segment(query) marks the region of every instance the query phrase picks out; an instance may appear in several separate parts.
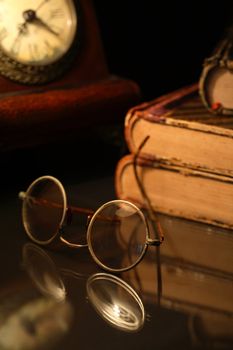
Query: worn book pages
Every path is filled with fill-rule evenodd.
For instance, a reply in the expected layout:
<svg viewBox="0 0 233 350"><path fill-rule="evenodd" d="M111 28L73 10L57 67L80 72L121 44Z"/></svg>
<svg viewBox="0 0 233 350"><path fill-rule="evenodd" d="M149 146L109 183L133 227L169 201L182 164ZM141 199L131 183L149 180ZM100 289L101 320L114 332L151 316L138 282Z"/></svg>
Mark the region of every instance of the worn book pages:
<svg viewBox="0 0 233 350"><path fill-rule="evenodd" d="M140 158L138 161L137 169L140 180L149 198L154 210L163 213L185 218L229 228L233 229L233 178L228 176L218 175L207 172L190 169L179 166L171 165L156 161L147 160ZM115 178L116 193L118 198L130 200L141 206L145 206L145 202L140 191L135 176L133 164L134 155L127 155L119 161L116 169Z"/></svg>
<svg viewBox="0 0 233 350"><path fill-rule="evenodd" d="M179 166L184 166L191 169L201 170L218 174L233 176L233 161L232 157L233 151L233 118L228 116L222 116L216 115L208 111L200 98L197 85L193 85L179 90L147 104L142 105L129 111L125 119L125 138L128 146L131 153L135 153L143 140L146 136L150 136L140 153L143 158L154 160L158 160L166 164L171 164Z"/></svg>

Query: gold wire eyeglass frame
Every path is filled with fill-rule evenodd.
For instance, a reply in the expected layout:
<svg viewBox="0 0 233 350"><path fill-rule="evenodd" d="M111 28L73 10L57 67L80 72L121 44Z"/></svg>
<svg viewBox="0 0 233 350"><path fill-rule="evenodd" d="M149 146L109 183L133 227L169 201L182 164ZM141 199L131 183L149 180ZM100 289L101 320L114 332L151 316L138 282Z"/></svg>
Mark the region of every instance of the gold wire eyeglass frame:
<svg viewBox="0 0 233 350"><path fill-rule="evenodd" d="M90 253L94 261L103 269L110 272L121 272L126 271L136 266L143 258L147 250L148 246L152 245L154 246L158 246L163 242L164 238L162 230L158 220L153 210L148 197L144 189L137 172L137 159L140 151L148 138L146 138L140 146L134 160L134 171L136 180L142 195L147 205L148 214L155 232L156 239L151 238L147 219L141 210L134 204L125 200L118 199L106 202L95 211L91 209L67 205L67 200L66 193L63 186L59 180L52 176L42 176L33 181L25 192L19 192L19 198L23 200L22 215L23 226L28 236L31 240L39 245L44 246L58 248L61 246L65 246L71 248L77 248L88 247ZM91 229L97 217L101 217L99 214L103 209L112 204L125 204L132 207L140 217L144 225L145 231L145 242L141 253L138 258L129 266L117 269L109 267L101 262L97 257L93 249L91 242ZM62 214L58 225L58 229L52 237L47 240L42 241L35 238L31 233L24 216L26 201L27 199L34 201L40 201L40 204L56 207L62 209ZM73 213L81 214L80 213L87 215L87 226L86 230L87 244L78 244L68 241L64 236L66 226L71 224ZM43 180L50 180L56 184L61 192L63 201L62 205L60 204L41 199L36 199L30 196L30 193L33 187ZM108 220L110 218L102 217L103 220Z"/></svg>

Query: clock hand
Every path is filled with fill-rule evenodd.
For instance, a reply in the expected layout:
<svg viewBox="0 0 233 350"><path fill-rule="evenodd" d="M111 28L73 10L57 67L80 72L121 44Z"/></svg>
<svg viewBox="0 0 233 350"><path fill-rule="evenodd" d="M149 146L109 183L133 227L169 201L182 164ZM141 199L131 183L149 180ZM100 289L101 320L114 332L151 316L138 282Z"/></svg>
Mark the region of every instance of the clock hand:
<svg viewBox="0 0 233 350"><path fill-rule="evenodd" d="M55 35L55 36L59 36L59 33L58 33L52 29L49 25L42 20L40 18L36 17L33 22L33 23L42 27L49 31L51 33Z"/></svg>
<svg viewBox="0 0 233 350"><path fill-rule="evenodd" d="M37 11L44 5L50 1L51 0L43 0L37 7L35 10L31 10L31 9L23 11L23 17L25 20L25 22L21 25L25 25L29 22L37 24L43 27L49 31L51 33L57 36L60 34L55 31L46 23L39 18L37 16Z"/></svg>
<svg viewBox="0 0 233 350"><path fill-rule="evenodd" d="M43 0L38 6L35 11L37 11L45 4L51 0Z"/></svg>
<svg viewBox="0 0 233 350"><path fill-rule="evenodd" d="M57 36L60 34L55 31L46 23L38 17L37 18L36 11L34 10L28 9L30 10L26 10L23 12L23 16L25 20L24 24L29 23L33 23L41 26L48 30L51 33ZM50 0L45 0L48 1Z"/></svg>
<svg viewBox="0 0 233 350"><path fill-rule="evenodd" d="M28 23L33 21L35 17L35 12L32 10L26 10L28 11L24 11L23 14L24 22L19 24L18 25L18 33L12 45L11 50L12 53L16 55L19 50L20 46L20 38L28 33Z"/></svg>

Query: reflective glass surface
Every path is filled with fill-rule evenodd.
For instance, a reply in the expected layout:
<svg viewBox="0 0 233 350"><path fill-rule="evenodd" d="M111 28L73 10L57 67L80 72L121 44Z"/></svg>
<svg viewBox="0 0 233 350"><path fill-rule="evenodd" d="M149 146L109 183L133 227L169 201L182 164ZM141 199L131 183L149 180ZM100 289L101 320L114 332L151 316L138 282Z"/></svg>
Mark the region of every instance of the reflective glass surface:
<svg viewBox="0 0 233 350"><path fill-rule="evenodd" d="M95 263L86 248L69 252L55 252L38 246L27 238L21 220L21 202L17 197L17 191L8 191L1 197L0 272L0 349L114 349L211 349L215 348L232 349L233 345L233 237L231 232L213 227L171 217L159 215L165 234L165 241L159 248L150 247L137 267L116 275L104 272ZM94 181L79 183L64 183L70 203L79 201L79 205L96 209L105 202L115 198L113 182L113 178L100 178ZM137 247L141 247L137 240Z"/></svg>

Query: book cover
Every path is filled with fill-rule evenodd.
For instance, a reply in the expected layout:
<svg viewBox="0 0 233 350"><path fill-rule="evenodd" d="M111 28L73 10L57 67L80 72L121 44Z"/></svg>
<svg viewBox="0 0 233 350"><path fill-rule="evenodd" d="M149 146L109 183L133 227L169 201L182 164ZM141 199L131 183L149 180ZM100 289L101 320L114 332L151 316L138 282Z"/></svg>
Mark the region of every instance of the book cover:
<svg viewBox="0 0 233 350"><path fill-rule="evenodd" d="M233 118L228 116L222 116L212 113L205 107L199 94L198 85L194 85L178 90L153 101L138 106L130 110L125 118L125 138L129 149L131 153L135 153L143 140L146 136L150 136L147 142L144 146L141 152L141 156L146 159L157 160L167 165L171 164L186 167L192 169L224 175L233 176L233 162L232 158L233 150Z"/></svg>

